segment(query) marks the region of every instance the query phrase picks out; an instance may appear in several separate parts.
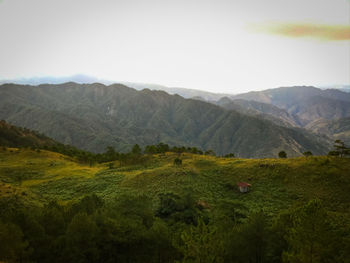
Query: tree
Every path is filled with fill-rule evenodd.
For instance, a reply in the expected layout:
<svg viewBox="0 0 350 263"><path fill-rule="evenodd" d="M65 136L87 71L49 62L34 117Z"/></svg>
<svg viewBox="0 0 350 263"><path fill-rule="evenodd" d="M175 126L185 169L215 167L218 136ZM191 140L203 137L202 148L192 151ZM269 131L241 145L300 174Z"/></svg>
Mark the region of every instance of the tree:
<svg viewBox="0 0 350 263"><path fill-rule="evenodd" d="M246 253L245 257L249 259L249 263L250 262L260 263L265 261L267 251L268 241L270 234L268 230L268 225L267 216L261 211L256 213L255 213L250 216L247 223L243 225L242 229L240 233L242 235L244 247L244 252Z"/></svg>
<svg viewBox="0 0 350 263"><path fill-rule="evenodd" d="M78 202L74 203L70 208L69 212L71 216L73 216L78 213L85 213L89 215L93 214L96 210L103 207L104 203L102 199L95 194L91 194L84 197Z"/></svg>
<svg viewBox="0 0 350 263"><path fill-rule="evenodd" d="M148 145L145 147L145 151L143 151L147 154L153 154L157 153L157 149L155 145Z"/></svg>
<svg viewBox="0 0 350 263"><path fill-rule="evenodd" d="M200 151L195 147L192 147L189 152L195 154L196 154Z"/></svg>
<svg viewBox="0 0 350 263"><path fill-rule="evenodd" d="M112 161L118 159L118 154L115 150L114 147L110 146L109 145L106 149L106 151L104 155L106 156L106 159L103 161Z"/></svg>
<svg viewBox="0 0 350 263"><path fill-rule="evenodd" d="M307 151L302 154L306 157L312 156L313 155L311 151Z"/></svg>
<svg viewBox="0 0 350 263"><path fill-rule="evenodd" d="M168 152L170 148L168 144L165 144L161 142L156 146L157 148L157 152L159 153L163 153Z"/></svg>
<svg viewBox="0 0 350 263"><path fill-rule="evenodd" d="M45 205L39 218L39 222L40 224L44 229L46 234L54 238L60 235L64 235L65 223L64 218L63 209L57 202L53 201L51 201L51 202Z"/></svg>
<svg viewBox="0 0 350 263"><path fill-rule="evenodd" d="M23 234L21 230L18 226L11 223L4 224L0 220L0 260L7 262L16 262L21 260L25 252L25 250L28 245L23 239Z"/></svg>
<svg viewBox="0 0 350 263"><path fill-rule="evenodd" d="M282 262L282 256L284 252L288 250L288 244L286 238L288 231L292 226L293 222L292 221L292 215L294 211L293 209L289 209L283 211L276 216L270 229L269 248L269 253L268 262L274 263L278 263Z"/></svg>
<svg viewBox="0 0 350 263"><path fill-rule="evenodd" d="M215 152L212 150L210 149L204 152L205 155L209 155L216 156Z"/></svg>
<svg viewBox="0 0 350 263"><path fill-rule="evenodd" d="M202 220L198 220L196 227L192 225L186 230L181 234L182 246L180 246L180 250L183 254L184 258L184 262L206 263L223 262L223 256L224 248L223 243L221 239L217 234L216 227L208 225Z"/></svg>
<svg viewBox="0 0 350 263"><path fill-rule="evenodd" d="M334 143L333 148L334 146L334 151L332 151L328 154L330 155L342 157L346 155L350 155L350 148L346 147L344 142L340 140L336 140Z"/></svg>
<svg viewBox="0 0 350 263"><path fill-rule="evenodd" d="M199 212L197 207L197 203L190 189L189 189L181 196L171 193L163 193L159 195L160 202L158 207L156 211L156 215L161 218L170 219L176 222L180 221L189 224L196 224L199 216Z"/></svg>
<svg viewBox="0 0 350 263"><path fill-rule="evenodd" d="M284 151L280 151L278 154L279 158L287 158L287 153Z"/></svg>
<svg viewBox="0 0 350 263"><path fill-rule="evenodd" d="M152 247L151 249L154 255L152 262L175 262L176 257L178 257L179 251L174 247L172 237L172 233L166 223L161 218L157 218L153 224L150 230L149 239ZM145 259L142 260L145 262Z"/></svg>
<svg viewBox="0 0 350 263"><path fill-rule="evenodd" d="M138 144L135 144L133 147L131 152L133 153L131 154L137 155L141 155L142 151L142 150Z"/></svg>
<svg viewBox="0 0 350 263"><path fill-rule="evenodd" d="M212 219L219 225L224 227L225 228L229 225L234 225L242 223L242 221L246 218L247 208L244 204L245 203L235 200L225 199L221 199L216 201L218 202L212 212Z"/></svg>
<svg viewBox="0 0 350 263"><path fill-rule="evenodd" d="M333 256L337 253L332 253L332 246L334 243L334 232L329 221L329 217L320 200L312 200L304 206L298 209L292 216L292 226L288 231L286 238L289 249L283 253L283 262L297 263L300 262L310 262L314 263L323 262L335 262Z"/></svg>
<svg viewBox="0 0 350 263"><path fill-rule="evenodd" d="M156 215L162 218L168 217L170 215L179 210L179 205L178 205L180 198L179 196L172 193L163 193L159 195L160 202L156 212Z"/></svg>
<svg viewBox="0 0 350 263"><path fill-rule="evenodd" d="M179 158L175 158L174 161L174 165L177 166L181 166L182 164L182 160Z"/></svg>
<svg viewBox="0 0 350 263"><path fill-rule="evenodd" d="M84 213L79 213L74 216L72 220L68 226L66 234L67 254L67 258L66 258L68 262L96 262L98 258L98 250L96 242L97 238L98 229L92 217Z"/></svg>

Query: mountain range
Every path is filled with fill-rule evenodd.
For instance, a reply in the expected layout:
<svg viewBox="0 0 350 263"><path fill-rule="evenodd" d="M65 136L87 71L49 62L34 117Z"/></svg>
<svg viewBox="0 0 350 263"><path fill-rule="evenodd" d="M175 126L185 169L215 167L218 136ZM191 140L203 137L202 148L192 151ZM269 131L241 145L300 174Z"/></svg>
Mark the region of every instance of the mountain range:
<svg viewBox="0 0 350 263"><path fill-rule="evenodd" d="M350 116L350 93L346 93L335 89L322 90L314 87L300 86L302 87L285 87L253 92L231 96L231 99L242 99L255 101L274 105L287 111L290 116L295 120L297 124L303 127L309 123L317 119L326 119L328 120Z"/></svg>
<svg viewBox="0 0 350 263"><path fill-rule="evenodd" d="M142 146L163 142L172 145L196 146L204 150L212 149L218 154L234 153L240 157L276 157L279 151L285 150L289 156L297 156L304 152L309 150L316 154L326 154L330 148L331 142L328 137L310 132L295 125L284 125L267 117L274 115L263 113L256 115L194 99L186 99L178 95L171 95L165 92L146 89L139 91L121 84L106 85L97 83L91 84L81 84L70 82L62 84L44 84L36 86L11 84L0 85L0 118L5 120L12 124L36 130L62 143L69 144L87 150L95 152L103 152L107 146L113 146L119 151L128 151L135 143ZM280 110L276 107L263 105L262 111L266 112L265 106L273 112L280 112L280 116L288 120L288 110Z"/></svg>
<svg viewBox="0 0 350 263"><path fill-rule="evenodd" d="M313 87L302 86L300 87L285 87L261 91L250 92L222 98L215 103L229 109L235 109L250 115L257 115L264 119L268 119L277 124L288 127L297 127L304 128L317 134L323 134L328 136L333 139L341 139L348 143L349 141L350 128L348 124L350 115L350 93L345 92L335 89L329 89L323 90Z"/></svg>
<svg viewBox="0 0 350 263"><path fill-rule="evenodd" d="M216 101L225 96L229 96L233 94L216 93L194 89L183 88L173 87L169 87L162 85L146 83L142 83L122 81L114 81L106 79L97 78L92 76L81 74L77 74L72 76L62 77L49 77L51 76L43 77L22 78L12 79L8 79L0 80L0 84L10 83L26 85L54 84L61 84L69 82L73 82L81 84L86 84L101 83L105 85L110 85L115 83L119 83L138 90L148 89L153 90L162 90L170 94L177 94L185 98L191 98L196 97L206 101Z"/></svg>

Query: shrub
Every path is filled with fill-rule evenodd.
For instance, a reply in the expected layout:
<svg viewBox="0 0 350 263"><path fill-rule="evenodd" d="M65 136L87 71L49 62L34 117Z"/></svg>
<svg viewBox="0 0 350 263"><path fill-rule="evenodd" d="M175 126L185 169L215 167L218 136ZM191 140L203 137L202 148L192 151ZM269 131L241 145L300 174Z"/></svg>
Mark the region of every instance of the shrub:
<svg viewBox="0 0 350 263"><path fill-rule="evenodd" d="M287 155L285 151L280 151L278 155L280 159L281 158L287 158Z"/></svg>

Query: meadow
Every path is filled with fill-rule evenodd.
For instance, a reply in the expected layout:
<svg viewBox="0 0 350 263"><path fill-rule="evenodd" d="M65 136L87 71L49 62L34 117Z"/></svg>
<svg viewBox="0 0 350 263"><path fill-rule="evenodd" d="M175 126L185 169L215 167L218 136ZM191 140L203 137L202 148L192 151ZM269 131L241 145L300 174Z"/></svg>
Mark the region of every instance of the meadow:
<svg viewBox="0 0 350 263"><path fill-rule="evenodd" d="M272 159L253 159L221 158L212 156L183 153L179 155L175 153L168 153L151 155L145 163L133 165L123 166L117 161L109 163L95 164L91 166L77 162L72 158L56 153L43 150L39 152L30 149L9 148L0 150L0 166L1 196L12 195L23 195L30 201L42 203L54 200L61 202L75 201L93 192L104 199L111 199L121 193L134 193L145 194L153 198L156 203L159 194L166 192L171 192L182 195L186 189L191 189L198 200L201 200L214 207L217 200L226 198L242 201L251 209L258 210L262 208L272 213L297 203L317 198L323 200L329 209L343 213L349 213L350 196L346 193L350 192L350 162L348 158L341 158L324 156ZM239 193L236 184L241 181L249 182L252 186L248 194ZM180 156L183 165L178 166L174 165L174 159Z"/></svg>
<svg viewBox="0 0 350 263"><path fill-rule="evenodd" d="M313 204L322 204L322 209L331 219L335 233L341 232L341 239L334 242L346 250L345 244L349 238L350 214L350 159L327 156L315 156L292 158L268 159L249 159L227 158L187 153L168 153L143 155L142 162L129 165L122 164L118 161L102 163L84 164L71 157L44 150L35 150L20 148L1 148L0 153L0 204L4 224L16 222L17 212L10 212L9 216L3 216L10 210L8 204L16 204L14 210L33 209L39 210L38 222L45 211L57 206L66 220L61 234L69 241L69 225L74 223L74 215L81 216L82 211L98 225L98 215L106 213L106 217L114 220L129 217L133 212L142 218L152 218L152 224L144 223L146 231L153 231L155 222L161 222L167 234L168 250L163 250L166 255L156 252L145 261L144 245L139 249L139 257L130 259L130 252L119 252L124 255L122 262L249 262L299 262L291 260L303 252L288 244L278 252L270 246L264 253L259 249L261 257L249 259L250 251L242 253L246 256L239 256L236 251L242 249L233 244L245 244L240 238L247 234L247 244L253 243L246 226L257 227L261 222L255 220L256 215L264 221L266 229L272 230L285 214L290 214L290 229L296 226L294 220L294 216ZM201 258L200 250L212 243L210 250L222 256ZM251 186L249 193L241 193L237 186L237 182L248 182ZM212 236L205 242L196 240L196 231L201 231L201 236ZM226 226L236 235L223 238ZM81 258L81 254L69 251L66 257ZM214 241L226 240L219 249L212 245ZM117 207L120 215L110 214L111 207ZM278 237L289 244L290 240L284 237L288 230ZM26 237L26 231L20 223L16 223ZM103 253L100 251L95 261L100 262ZM181 165L173 163L176 158L182 159ZM316 259L321 257L316 255L313 262L324 262ZM340 252L340 258L345 259L344 252ZM197 254L193 254L197 247L201 248ZM124 197L131 199L130 203L126 202ZM317 216L318 210L309 216ZM48 255L46 261L53 260ZM98 208L99 201L104 204ZM269 238L275 236L269 232ZM37 262L46 262L37 258ZM126 208L126 213L119 212ZM89 251L83 258L88 258ZM155 236L153 232L146 234ZM154 247L146 250L153 251ZM269 239L268 243L274 242Z"/></svg>

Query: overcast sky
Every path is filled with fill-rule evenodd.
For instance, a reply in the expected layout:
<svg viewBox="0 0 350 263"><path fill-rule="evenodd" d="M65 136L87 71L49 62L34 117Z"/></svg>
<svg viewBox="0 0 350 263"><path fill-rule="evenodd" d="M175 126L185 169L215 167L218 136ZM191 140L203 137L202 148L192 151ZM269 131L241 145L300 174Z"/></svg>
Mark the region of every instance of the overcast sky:
<svg viewBox="0 0 350 263"><path fill-rule="evenodd" d="M112 80L163 84L167 86L200 89L209 91L234 93L293 85L315 85L350 84L350 0L344 0L144 0L0 0L0 79L42 76L65 76L79 73Z"/></svg>

